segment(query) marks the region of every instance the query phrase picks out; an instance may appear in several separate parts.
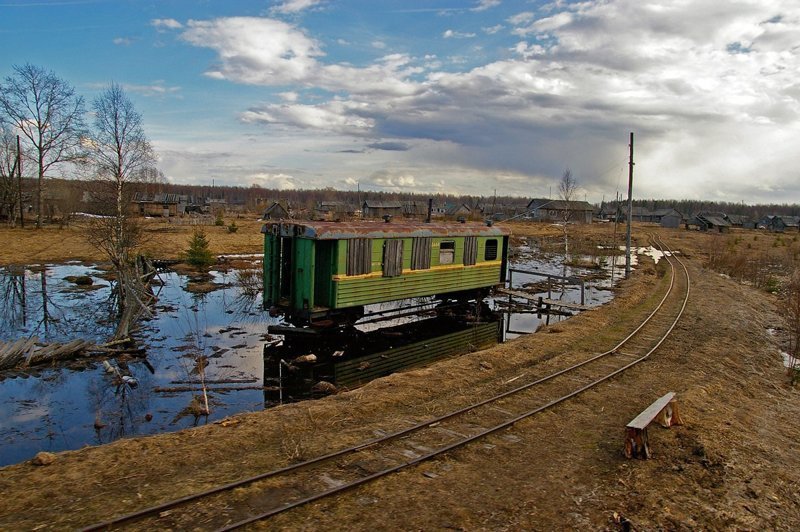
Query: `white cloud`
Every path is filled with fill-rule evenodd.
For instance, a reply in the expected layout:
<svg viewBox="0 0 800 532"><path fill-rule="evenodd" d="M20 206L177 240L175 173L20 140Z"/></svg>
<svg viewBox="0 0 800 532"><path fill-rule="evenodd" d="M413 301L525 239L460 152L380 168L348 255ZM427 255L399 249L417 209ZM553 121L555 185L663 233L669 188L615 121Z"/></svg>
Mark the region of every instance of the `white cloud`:
<svg viewBox="0 0 800 532"><path fill-rule="evenodd" d="M365 67L356 67L345 64L323 64L316 59L325 56L319 44L297 28L285 22L266 18L236 17L203 21L189 21L181 38L196 46L212 48L219 54L219 62L205 73L212 78L255 85L276 86L294 84L315 86L332 91L348 91L355 94L367 94L389 96L409 95L419 89L406 79L422 70L411 65L409 56L397 54L386 56L375 64Z"/></svg>
<svg viewBox="0 0 800 532"><path fill-rule="evenodd" d="M340 135L338 154L348 138L369 139L373 146L414 145L413 151L379 149L347 159L346 176L369 175L371 184L388 190L397 187L430 190L440 182L464 190L499 185L505 192L531 194L570 166L589 194L609 195L618 177L596 173L625 159L628 131L636 131L639 194L719 196L719 183L726 182L726 195L740 193L732 176L748 176L744 191L756 175L776 176L767 183L776 193L797 189L799 156L789 148L800 131L800 87L796 79L800 58L795 36L800 32L800 7L783 0L720 4L712 0L660 3L591 0L572 4L558 2L537 13L525 12L506 19L523 39L512 48L513 55L463 72L455 68L457 56L450 58L450 72L442 72L438 57L391 54L363 67L327 60L321 45L296 26L269 19L246 18L191 22L182 37L194 45L215 49L219 59L208 74L235 82L277 87L291 85L323 92L315 105L299 105L296 98L253 107L241 116L246 122L300 128L308 135ZM391 170L376 174L363 165L380 165ZM443 36L456 37L454 29Z"/></svg>
<svg viewBox="0 0 800 532"><path fill-rule="evenodd" d="M354 135L366 135L374 126L374 120L370 118L359 115L359 105L352 102L333 101L323 105L282 104L282 105L271 104L260 107L255 107L242 114L241 118L244 122L289 125L305 129L312 129Z"/></svg>
<svg viewBox="0 0 800 532"><path fill-rule="evenodd" d="M493 26L487 27L483 27L482 30L485 34L491 35L495 34L505 28L502 24L498 24Z"/></svg>
<svg viewBox="0 0 800 532"><path fill-rule="evenodd" d="M189 20L186 31L182 33L182 38L193 45L215 49L220 54L220 62L207 72L208 76L249 84L282 85L305 81L317 66L314 58L323 55L318 43L306 36L303 32L284 22L272 19L244 17L234 17L204 21Z"/></svg>
<svg viewBox="0 0 800 532"><path fill-rule="evenodd" d="M509 23L516 26L524 24L529 23L534 20L536 15L532 12L522 12L507 19Z"/></svg>
<svg viewBox="0 0 800 532"><path fill-rule="evenodd" d="M384 49L387 47L386 43L382 41L376 40L371 43L371 47L378 49Z"/></svg>
<svg viewBox="0 0 800 532"><path fill-rule="evenodd" d="M178 86L166 86L164 80L156 80L152 84L146 85L134 84L126 83L121 85L126 91L147 96L159 96L178 95L182 88Z"/></svg>
<svg viewBox="0 0 800 532"><path fill-rule="evenodd" d="M275 6L272 10L273 12L283 14L291 14L300 12L322 4L324 0L288 0Z"/></svg>
<svg viewBox="0 0 800 532"><path fill-rule="evenodd" d="M419 187L416 176L412 175L399 174L390 170L388 171L379 171L372 174L361 183L365 189L379 190L384 191L397 191L412 192Z"/></svg>
<svg viewBox="0 0 800 532"><path fill-rule="evenodd" d="M460 32L449 29L442 33L445 39L454 38L472 38L477 35L474 33L468 33Z"/></svg>
<svg viewBox="0 0 800 532"><path fill-rule="evenodd" d="M503 2L500 0L478 0L477 5L469 10L471 11L478 12L487 10L494 7L498 6Z"/></svg>
<svg viewBox="0 0 800 532"><path fill-rule="evenodd" d="M291 175L280 173L276 174L268 173L256 173L247 176L247 180L251 183L265 188L281 190L292 190L298 188L295 182L295 178Z"/></svg>
<svg viewBox="0 0 800 532"><path fill-rule="evenodd" d="M179 29L183 28L183 25L175 19L168 18L170 19L155 19L151 20L151 25L156 28L160 30Z"/></svg>
<svg viewBox="0 0 800 532"><path fill-rule="evenodd" d="M131 45L134 41L130 38L126 37L118 37L112 40L113 44L120 46L127 46Z"/></svg>

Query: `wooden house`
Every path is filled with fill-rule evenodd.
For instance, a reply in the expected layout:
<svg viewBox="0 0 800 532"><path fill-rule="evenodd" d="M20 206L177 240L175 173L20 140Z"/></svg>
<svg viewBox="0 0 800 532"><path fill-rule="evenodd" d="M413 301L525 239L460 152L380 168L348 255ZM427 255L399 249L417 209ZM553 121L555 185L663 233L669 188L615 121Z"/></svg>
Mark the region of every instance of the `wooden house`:
<svg viewBox="0 0 800 532"><path fill-rule="evenodd" d="M274 201L270 206L266 208L262 216L262 220L283 220L291 218L288 207L285 206L279 202Z"/></svg>
<svg viewBox="0 0 800 532"><path fill-rule="evenodd" d="M362 216L365 218L381 218L385 216L400 217L403 215L403 206L401 202L397 201L384 201L366 200L362 206Z"/></svg>
<svg viewBox="0 0 800 532"><path fill-rule="evenodd" d="M334 221L347 220L351 220L359 217L361 213L356 205L341 201L318 201L314 208L313 219L318 220Z"/></svg>
<svg viewBox="0 0 800 532"><path fill-rule="evenodd" d="M592 223L594 209L592 205L585 201L574 201L554 200L538 198L531 200L528 204L527 208L530 214L530 218L536 221L584 223Z"/></svg>
<svg viewBox="0 0 800 532"><path fill-rule="evenodd" d="M142 216L155 217L168 217L183 216L189 203L189 199L187 195L176 194L172 193L161 193L152 195L142 192L136 192L131 203L131 211L135 214Z"/></svg>
<svg viewBox="0 0 800 532"><path fill-rule="evenodd" d="M725 217L724 213L702 212L695 216L695 222L701 231L710 231L727 232L730 230L731 224Z"/></svg>

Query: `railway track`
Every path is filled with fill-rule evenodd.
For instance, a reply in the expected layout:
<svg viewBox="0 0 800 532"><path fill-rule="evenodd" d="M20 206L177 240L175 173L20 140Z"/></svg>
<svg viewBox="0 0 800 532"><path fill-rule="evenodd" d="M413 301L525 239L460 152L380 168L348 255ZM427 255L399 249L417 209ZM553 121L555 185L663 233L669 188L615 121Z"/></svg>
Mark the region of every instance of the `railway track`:
<svg viewBox="0 0 800 532"><path fill-rule="evenodd" d="M569 399L605 381L646 360L671 334L686 307L690 291L688 268L656 237L651 235L652 243L663 251L670 270L670 280L666 292L656 307L634 330L609 350L587 356L582 360L481 401L449 413L323 456L257 475L89 526L83 530L104 530L132 525L138 528L155 528L232 530L294 508L353 488L443 454L500 431Z"/></svg>

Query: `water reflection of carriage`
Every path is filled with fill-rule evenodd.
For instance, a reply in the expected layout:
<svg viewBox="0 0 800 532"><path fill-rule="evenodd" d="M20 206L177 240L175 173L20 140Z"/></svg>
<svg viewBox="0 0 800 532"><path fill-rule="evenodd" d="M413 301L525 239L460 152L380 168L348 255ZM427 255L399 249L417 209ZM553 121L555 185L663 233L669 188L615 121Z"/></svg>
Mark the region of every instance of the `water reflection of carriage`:
<svg viewBox="0 0 800 532"><path fill-rule="evenodd" d="M378 222L309 222L274 223L264 224L264 303L266 307L283 314L294 324L324 325L356 321L363 313L365 305L428 296L444 299L467 300L482 297L491 287L505 282L508 247L508 231L494 226L462 223Z"/></svg>

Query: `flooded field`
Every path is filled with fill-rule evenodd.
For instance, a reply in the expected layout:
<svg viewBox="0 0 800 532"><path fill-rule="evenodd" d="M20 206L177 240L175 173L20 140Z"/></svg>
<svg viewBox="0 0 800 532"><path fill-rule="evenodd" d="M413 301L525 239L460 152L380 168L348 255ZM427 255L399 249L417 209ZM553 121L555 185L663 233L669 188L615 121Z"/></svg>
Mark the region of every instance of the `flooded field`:
<svg viewBox="0 0 800 532"><path fill-rule="evenodd" d="M165 432L215 421L233 413L265 408L262 351L267 325L277 321L260 310L260 296L245 296L235 282L235 273L210 272L217 289L207 293L187 292L188 277L164 271L153 318L144 322L138 338L147 348L147 357L110 362L124 374L135 379L136 387L122 383L104 368L101 359L79 360L59 367L0 373L0 401L4 406L0 419L0 465L27 459L42 450L56 451L109 442L124 436ZM7 302L0 317L0 339L7 340L34 335L47 342L83 338L104 342L113 332L113 309L110 302L110 282L102 280L105 273L95 265L69 264L0 271L0 280ZM201 366L209 389L210 416L198 416L199 372ZM89 275L94 281L90 288L79 288L69 278Z"/></svg>
<svg viewBox="0 0 800 532"><path fill-rule="evenodd" d="M161 286L156 287L158 299L153 316L144 322L137 338L146 349L146 356L109 359L110 371L101 358L82 359L58 366L0 373L0 443L0 466L25 460L42 450L57 451L110 442L121 437L166 432L215 421L238 412L260 410L278 401L273 379L265 378L263 347L268 340L267 327L281 322L261 310L261 295L245 288L238 270L212 272L202 291L187 291L192 277L169 271L160 273ZM44 343L82 338L102 343L113 334L115 310L111 299L111 283L101 265L72 263L0 269L0 288L6 303L0 312L0 341L36 336ZM624 273L624 257L580 257L575 266L564 266L561 256L544 257L524 245L513 259L512 268L557 276L584 278L583 302L592 307L612 299L611 287ZM503 314L504 339L535 331L539 324L566 319L567 315L542 315L505 308L506 296L496 296L488 301L491 308ZM528 273L513 273L513 285L548 298L578 304L581 300L580 285L543 284L548 278ZM78 285L78 278L90 276L91 284ZM202 394L201 379L206 383L207 395ZM202 414L207 399L210 415ZM368 323L361 330L374 329Z"/></svg>

